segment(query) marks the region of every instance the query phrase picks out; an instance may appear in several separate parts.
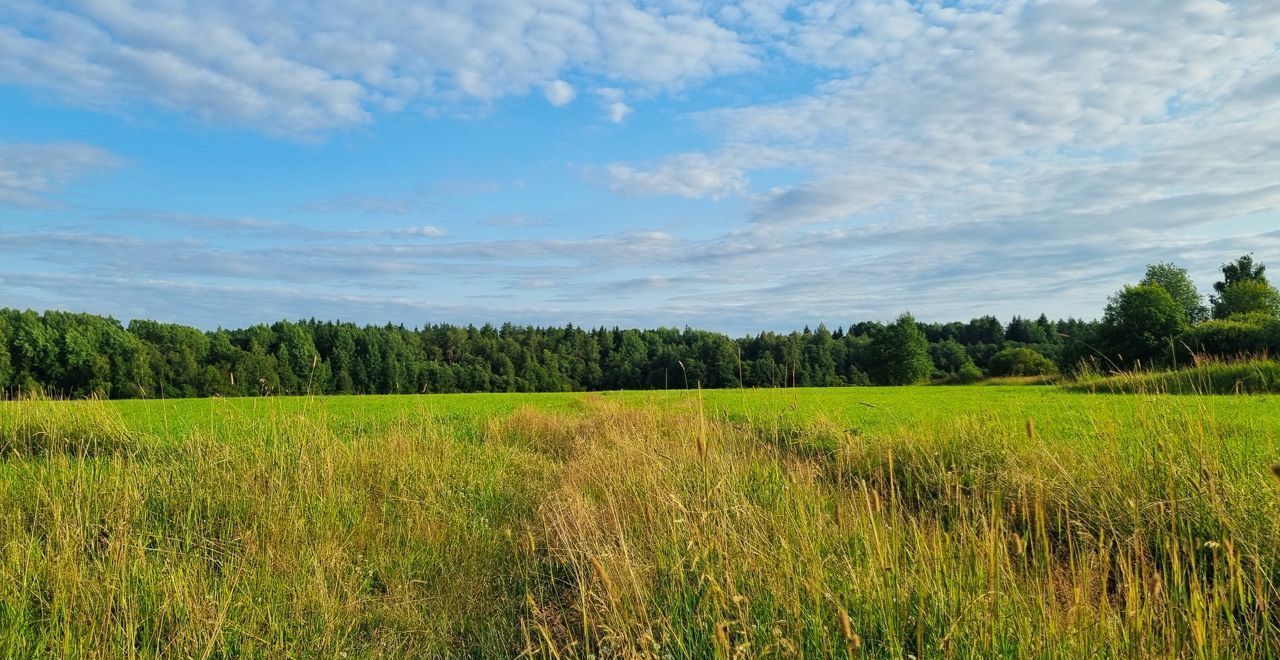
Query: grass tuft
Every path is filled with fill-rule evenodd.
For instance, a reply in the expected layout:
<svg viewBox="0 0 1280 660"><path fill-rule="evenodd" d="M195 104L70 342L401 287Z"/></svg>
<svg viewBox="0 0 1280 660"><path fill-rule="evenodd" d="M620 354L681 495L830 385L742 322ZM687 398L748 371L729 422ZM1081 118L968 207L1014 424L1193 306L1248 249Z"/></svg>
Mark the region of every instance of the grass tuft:
<svg viewBox="0 0 1280 660"><path fill-rule="evenodd" d="M1251 394L1280 393L1280 362L1263 358L1223 361L1203 357L1194 365L1184 369L1165 371L1142 371L1105 376L1096 374L1086 374L1065 386L1067 390L1101 393L1142 394Z"/></svg>
<svg viewBox="0 0 1280 660"><path fill-rule="evenodd" d="M38 396L30 396L17 401L0 403L0 459L28 459L56 455L79 457L90 457L131 452L135 448L131 435L120 413L106 403L97 399L69 402L54 401Z"/></svg>

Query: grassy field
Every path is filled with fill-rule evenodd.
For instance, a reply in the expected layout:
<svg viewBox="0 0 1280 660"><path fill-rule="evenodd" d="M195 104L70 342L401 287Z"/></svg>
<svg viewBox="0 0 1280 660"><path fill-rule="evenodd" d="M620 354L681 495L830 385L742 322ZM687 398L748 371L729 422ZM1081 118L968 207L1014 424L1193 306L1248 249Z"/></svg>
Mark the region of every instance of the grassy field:
<svg viewBox="0 0 1280 660"><path fill-rule="evenodd" d="M1280 398L1272 396L1179 396L1090 394L1052 387L1008 386L519 395L460 395L157 401L0 403L0 646L5 656L338 657L704 657L1275 656L1280 642L1280 489Z"/></svg>

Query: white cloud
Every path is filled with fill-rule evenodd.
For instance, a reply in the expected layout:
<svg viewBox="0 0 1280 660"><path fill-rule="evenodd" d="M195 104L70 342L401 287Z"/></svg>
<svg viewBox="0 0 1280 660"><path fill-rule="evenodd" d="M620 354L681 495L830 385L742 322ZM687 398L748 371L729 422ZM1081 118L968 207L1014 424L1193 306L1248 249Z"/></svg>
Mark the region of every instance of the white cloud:
<svg viewBox="0 0 1280 660"><path fill-rule="evenodd" d="M937 4L830 2L791 9L755 3L735 17L741 31L766 36L785 56L832 72L829 80L784 100L703 112L698 118L720 142L703 160L702 177L709 182L735 181L758 170L785 169L793 180L757 194L752 220L772 224L897 222L971 220L1028 223L1075 222L1101 214L1155 227L1166 221L1176 200L1265 189L1280 163L1280 89L1274 73L1280 66L1280 8L1191 0L1185 2L1005 3L943 8ZM668 163L649 170L623 163L612 166L615 186L632 193L690 194L670 185L621 185L671 180Z"/></svg>
<svg viewBox="0 0 1280 660"><path fill-rule="evenodd" d="M110 153L88 145L76 143L34 144L0 144L0 204L23 207L45 207L59 205L54 196L65 188L67 184L86 175L118 167L123 161Z"/></svg>
<svg viewBox="0 0 1280 660"><path fill-rule="evenodd" d="M555 80L544 84L543 89L544 95L550 104L556 107L562 107L572 102L575 97L576 93L573 87L568 83L562 80Z"/></svg>
<svg viewBox="0 0 1280 660"><path fill-rule="evenodd" d="M116 224L131 224L166 225L171 228L189 229L210 232L224 237L236 233L265 238L316 241L353 238L382 239L408 237L437 238L448 235L444 229L430 225L404 227L344 229L320 229L274 220L255 218L228 218L196 214L178 213L139 209L125 209L102 214L101 218Z"/></svg>
<svg viewBox="0 0 1280 660"><path fill-rule="evenodd" d="M785 229L758 226L701 241L653 231L550 240L500 240L421 243L393 230L369 238L378 242L353 242L345 232L318 234L304 244L285 234L247 247L201 240L141 239L82 230L19 234L0 232L0 288L19 297L31 289L37 302L115 314L165 318L212 327L311 316L378 322L436 320L646 325L684 323L736 332L793 328L806 321L840 324L867 318L887 318L907 307L929 320L966 318L983 313L1096 315L1107 293L1140 276L1143 262L1172 259L1191 266L1205 289L1217 263L1248 250L1267 262L1280 258L1280 231L1233 235L1211 239L1198 234L1118 230L1081 237L1068 230L1048 234L1030 229L1015 237L1017 250L1008 249L1010 227L977 222L943 226L880 226L855 229ZM19 274L12 266L14 257L74 266L69 270ZM478 307L476 300L494 300L496 307ZM391 301L418 301L416 310ZM871 245L873 252L853 251Z"/></svg>
<svg viewBox="0 0 1280 660"><path fill-rule="evenodd" d="M424 226L378 231L373 232L381 235L437 238L446 236L446 231L440 228L428 225Z"/></svg>
<svg viewBox="0 0 1280 660"><path fill-rule="evenodd" d="M609 104L606 109L607 116L611 122L616 124L621 123L629 116L633 113L633 108L622 102L615 102Z"/></svg>
<svg viewBox="0 0 1280 660"><path fill-rule="evenodd" d="M480 224L543 226L548 213L560 221L555 240L434 240L443 229L417 227L326 232L234 219L242 244L205 230L196 242L96 242L81 236L2 237L0 252L83 268L96 278L203 279L203 286L239 291L262 278L293 279L281 305L342 299L327 309L421 310L392 301L446 298L432 311L520 292L520 307L489 307L480 321L518 318L529 309L553 310L552 322L635 319L645 325L677 318L721 328L792 327L802 318L844 322L912 309L927 318L963 318L987 312L1098 315L1107 294L1140 276L1144 263L1169 259L1186 264L1206 288L1217 264L1247 250L1270 262L1280 261L1280 187L1280 7L1272 3L1225 3L1209 0L965 3L755 0L724 9L686 0L658 0L637 4L575 1L432 3L380 8L358 22L335 4L304 11L240 2L161 12L146 2L62 11L17 0L0 10L0 26L0 77L105 106L142 98L207 117L291 132L327 130L366 122L375 111L491 104L508 95L539 93L555 104L555 83L570 78L605 118L623 122L638 98L646 102L729 74L761 70L765 76L734 88L735 79L686 105L722 104L689 117L689 125L703 129L707 146L644 144L645 161L582 168L643 212L670 213L670 199L642 208L642 195L744 200L737 225L708 238L706 226L652 233L621 219L603 236L567 236L583 212L572 205L508 209ZM0 201L45 204L78 170L74 167L8 167L0 150ZM393 213L403 208L371 197L328 200L336 210ZM498 184L462 183L449 190L489 194ZM682 217L654 217L650 226L674 227L690 215ZM111 296L112 281L103 279L94 295ZM296 305L289 314L321 313ZM216 218L186 224L214 227Z"/></svg>
<svg viewBox="0 0 1280 660"><path fill-rule="evenodd" d="M78 102L108 108L150 102L206 119L285 134L304 135L367 123L375 110L399 111L412 106L447 109L460 103L488 103L535 89L551 80L542 90L554 105L569 102L572 89L557 76L568 69L615 84L654 90L672 90L721 74L749 69L758 63L750 45L693 7L662 12L612 0L502 0L411 2L405 0L373 6L338 3L306 4L248 2L174 4L165 0L116 0L59 7L31 0L15 0L0 8L0 81L47 89Z"/></svg>
<svg viewBox="0 0 1280 660"><path fill-rule="evenodd" d="M637 169L617 162L606 169L610 187L615 192L628 195L671 195L689 198L703 198L720 199L728 195L745 192L747 185L747 179L744 173L721 167L706 155L693 153L669 157L650 169Z"/></svg>
<svg viewBox="0 0 1280 660"><path fill-rule="evenodd" d="M604 105L606 116L610 122L617 124L622 123L627 117L633 113L633 109L624 102L626 94L624 90L614 87L603 87L593 90Z"/></svg>

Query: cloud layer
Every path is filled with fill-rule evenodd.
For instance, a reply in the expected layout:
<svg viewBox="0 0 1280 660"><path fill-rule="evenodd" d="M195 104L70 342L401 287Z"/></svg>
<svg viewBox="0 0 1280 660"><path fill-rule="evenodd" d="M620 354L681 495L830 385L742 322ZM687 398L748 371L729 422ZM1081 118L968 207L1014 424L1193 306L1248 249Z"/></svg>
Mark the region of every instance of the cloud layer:
<svg viewBox="0 0 1280 660"><path fill-rule="evenodd" d="M196 297L252 317L353 315L368 321L446 313L455 319L698 324L734 330L886 317L910 307L926 318L961 318L983 313L1098 314L1106 295L1156 260L1177 259L1206 286L1219 263L1243 252L1280 261L1280 5L1202 0L928 2L832 0L815 4L760 0L727 6L683 1L603 2L564 0L352 4L100 2L55 6L18 0L0 8L0 81L46 90L71 103L121 112L142 104L273 134L325 137L394 113L460 113L529 95L555 114L587 109L616 124L610 132L640 131L648 109L660 110L672 124L632 138L644 147L614 156L603 139L599 162L573 164L586 182L653 216L586 229L553 222L559 200L480 214L474 223L431 217L428 195L337 194L294 206L328 223L183 213L170 209L114 210L72 227L34 226L0 234L0 259L75 265L21 280L17 270L0 274L0 286L21 300L65 299L65 277L85 282L84 304L107 304L119 282L138 281L161 311ZM0 204L26 208L54 206L71 180L118 166L121 159L86 144L0 145ZM533 134L528 151L555 151ZM588 194L564 189L549 198ZM617 209L597 204L604 219ZM493 184L474 195L498 195Z"/></svg>
<svg viewBox="0 0 1280 660"><path fill-rule="evenodd" d="M572 87L560 78L563 71L645 90L669 90L755 66L758 61L739 35L696 11L602 0L464 1L361 3L265 3L242 0L220 3L173 3L162 0L77 2L61 7L25 0L15 0L0 8L0 81L47 89L78 102L108 107L140 102L154 103L205 119L246 125L287 134L307 134L367 123L377 111L448 109L459 104L486 104L540 87L555 106L572 100ZM610 106L610 117L626 116L622 106Z"/></svg>
<svg viewBox="0 0 1280 660"><path fill-rule="evenodd" d="M0 206L35 207L57 206L58 204L50 194L60 192L67 183L82 176L116 168L124 163L121 159L105 151L88 145L75 143L35 144L0 144Z"/></svg>

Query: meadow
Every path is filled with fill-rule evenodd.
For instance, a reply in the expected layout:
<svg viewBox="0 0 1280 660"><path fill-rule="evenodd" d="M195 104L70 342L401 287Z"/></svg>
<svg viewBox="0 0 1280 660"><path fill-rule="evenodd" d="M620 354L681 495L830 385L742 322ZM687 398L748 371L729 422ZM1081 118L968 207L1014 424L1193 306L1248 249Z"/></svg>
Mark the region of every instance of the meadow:
<svg viewBox="0 0 1280 660"><path fill-rule="evenodd" d="M1280 398L1271 395L1225 396L1095 393L1050 386L993 386L343 397L293 397L128 401L15 401L0 404L0 645L6 657L895 657L1274 656L1280 648L1280 436Z"/></svg>

